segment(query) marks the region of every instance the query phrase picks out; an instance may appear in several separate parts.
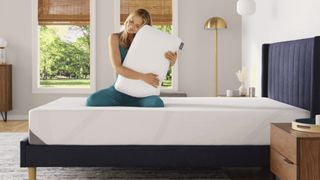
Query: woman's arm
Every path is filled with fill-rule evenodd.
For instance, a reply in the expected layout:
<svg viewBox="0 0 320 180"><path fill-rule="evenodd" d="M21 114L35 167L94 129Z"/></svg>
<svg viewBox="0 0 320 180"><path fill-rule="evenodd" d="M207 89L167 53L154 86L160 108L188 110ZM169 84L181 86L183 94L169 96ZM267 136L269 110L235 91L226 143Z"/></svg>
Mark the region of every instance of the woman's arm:
<svg viewBox="0 0 320 180"><path fill-rule="evenodd" d="M169 59L170 65L170 67L174 66L175 62L176 64L177 56L177 52L175 52L169 51L165 53L165 57L168 61Z"/></svg>
<svg viewBox="0 0 320 180"><path fill-rule="evenodd" d="M113 67L116 72L117 73L127 78L131 79L142 80L151 85L155 87L157 87L159 84L159 80L156 74L150 73L146 73L146 74L135 71L126 67L122 66L121 61L121 59L119 47L119 35L115 34L111 34L109 37L108 43L109 47L109 56Z"/></svg>
<svg viewBox="0 0 320 180"><path fill-rule="evenodd" d="M122 66L121 61L121 59L119 47L119 36L116 34L111 34L109 37L109 54L112 66L116 72L117 73L125 77L132 79L141 79L143 74Z"/></svg>

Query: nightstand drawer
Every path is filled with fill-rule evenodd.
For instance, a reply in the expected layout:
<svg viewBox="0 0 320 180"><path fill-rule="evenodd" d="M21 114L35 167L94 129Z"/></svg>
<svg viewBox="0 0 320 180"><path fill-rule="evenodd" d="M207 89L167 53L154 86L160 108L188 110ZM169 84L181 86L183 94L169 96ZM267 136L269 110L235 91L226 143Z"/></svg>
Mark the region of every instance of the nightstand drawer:
<svg viewBox="0 0 320 180"><path fill-rule="evenodd" d="M282 180L297 180L297 165L295 164L291 161L281 155L275 150L271 148L270 161L270 167L272 172L276 175Z"/></svg>
<svg viewBox="0 0 320 180"><path fill-rule="evenodd" d="M297 151L296 153L297 147L297 139L293 136L283 130L272 124L271 127L271 147L282 155L286 157L295 164L299 164L297 162Z"/></svg>

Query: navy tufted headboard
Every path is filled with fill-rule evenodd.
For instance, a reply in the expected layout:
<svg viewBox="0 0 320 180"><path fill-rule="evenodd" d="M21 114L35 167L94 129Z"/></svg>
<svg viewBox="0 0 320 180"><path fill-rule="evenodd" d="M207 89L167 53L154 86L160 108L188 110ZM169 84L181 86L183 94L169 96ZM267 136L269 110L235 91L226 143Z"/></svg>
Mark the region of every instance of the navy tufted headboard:
<svg viewBox="0 0 320 180"><path fill-rule="evenodd" d="M262 49L262 97L267 97L282 102L311 111L309 116L314 117L315 114L320 114L320 38L318 35L317 37L305 39L267 44L263 44Z"/></svg>

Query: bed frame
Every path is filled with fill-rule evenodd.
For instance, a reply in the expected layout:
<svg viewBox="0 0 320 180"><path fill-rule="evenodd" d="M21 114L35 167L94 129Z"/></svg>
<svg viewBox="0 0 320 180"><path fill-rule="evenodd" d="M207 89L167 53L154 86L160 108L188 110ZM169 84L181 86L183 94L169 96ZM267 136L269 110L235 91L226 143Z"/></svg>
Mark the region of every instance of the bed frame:
<svg viewBox="0 0 320 180"><path fill-rule="evenodd" d="M304 109L309 110L311 117L313 117L320 112L320 36L316 36L318 37L269 44L264 44L262 48L262 97L266 97Z"/></svg>
<svg viewBox="0 0 320 180"><path fill-rule="evenodd" d="M248 145L222 146L218 145L202 146L168 145L106 145L92 146L70 145L30 145L27 138L20 142L20 167L28 167L29 173L29 179L36 179L36 167L135 167L192 168L233 167L248 167L252 166L269 167L269 145ZM318 82L316 82L316 77L320 77L320 37L269 44L264 44L262 48L262 96L277 100L292 105L305 109L310 110L312 116L320 112L320 87Z"/></svg>

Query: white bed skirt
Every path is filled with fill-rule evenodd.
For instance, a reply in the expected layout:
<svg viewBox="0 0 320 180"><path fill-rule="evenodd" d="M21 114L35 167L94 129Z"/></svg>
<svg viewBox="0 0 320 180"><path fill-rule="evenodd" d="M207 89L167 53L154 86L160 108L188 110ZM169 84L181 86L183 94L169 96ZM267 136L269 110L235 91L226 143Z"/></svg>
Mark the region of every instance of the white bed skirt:
<svg viewBox="0 0 320 180"><path fill-rule="evenodd" d="M172 97L162 98L165 104L164 108L115 107L85 107L86 98L82 97L68 98L59 99L42 106L30 110L29 115L29 143L34 144L63 145L269 145L270 123L275 122L290 122L295 119L309 117L310 113L309 111L266 98L245 98L237 97L235 98L223 97L214 98L210 97Z"/></svg>

